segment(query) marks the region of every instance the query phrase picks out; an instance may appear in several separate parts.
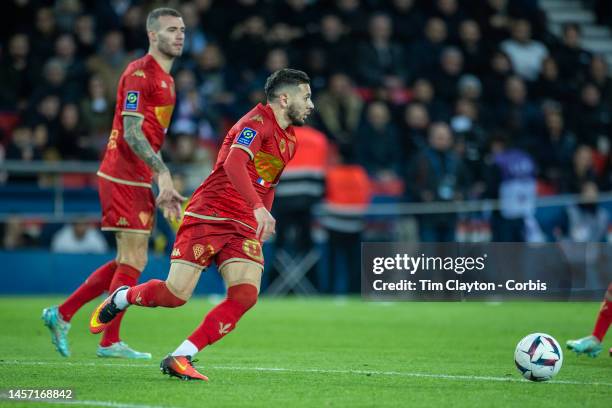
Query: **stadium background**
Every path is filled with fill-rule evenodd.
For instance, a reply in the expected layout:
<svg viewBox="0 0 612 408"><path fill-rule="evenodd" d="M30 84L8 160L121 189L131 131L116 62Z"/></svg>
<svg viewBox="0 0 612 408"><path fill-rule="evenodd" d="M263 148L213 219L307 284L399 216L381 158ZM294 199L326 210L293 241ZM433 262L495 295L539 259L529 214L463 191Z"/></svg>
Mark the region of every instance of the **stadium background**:
<svg viewBox="0 0 612 408"><path fill-rule="evenodd" d="M94 173L110 132L117 80L128 62L145 54L148 46L143 22L150 8L172 5L182 12L188 29L183 57L173 65L178 100L163 153L184 193L190 193L210 172L219 143L228 127L254 104L263 100L263 81L274 70L288 66L305 70L311 77L317 113L300 135L306 153L286 173L273 208L279 227L276 241L266 245L267 270L265 286L269 294L358 291L359 285L359 241L421 240L426 241L612 241L611 213L612 157L610 146L612 87L610 75L612 7L606 0L470 0L206 1L41 1L13 0L3 3L0 27L0 228L2 277L1 293L65 293L75 288L90 271L113 255L113 237L98 234L99 207ZM175 227L158 217L146 276L165 277ZM497 157L503 149L515 149L525 170L517 179L524 188L519 197L499 194L503 182ZM222 285L215 273L206 273L198 293L223 291ZM496 210L506 203L519 209L513 217ZM581 196L590 203L577 204Z"/></svg>

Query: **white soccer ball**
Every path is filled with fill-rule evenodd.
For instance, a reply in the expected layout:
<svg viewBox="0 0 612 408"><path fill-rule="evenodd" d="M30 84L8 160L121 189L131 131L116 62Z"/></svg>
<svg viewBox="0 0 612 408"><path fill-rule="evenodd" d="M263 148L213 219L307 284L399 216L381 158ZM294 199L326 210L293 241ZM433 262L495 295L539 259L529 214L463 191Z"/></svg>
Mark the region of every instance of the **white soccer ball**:
<svg viewBox="0 0 612 408"><path fill-rule="evenodd" d="M543 333L533 333L526 336L517 344L514 355L515 364L523 377L532 381L545 381L549 380L557 374L562 366L563 358L563 352L558 342L550 335Z"/></svg>

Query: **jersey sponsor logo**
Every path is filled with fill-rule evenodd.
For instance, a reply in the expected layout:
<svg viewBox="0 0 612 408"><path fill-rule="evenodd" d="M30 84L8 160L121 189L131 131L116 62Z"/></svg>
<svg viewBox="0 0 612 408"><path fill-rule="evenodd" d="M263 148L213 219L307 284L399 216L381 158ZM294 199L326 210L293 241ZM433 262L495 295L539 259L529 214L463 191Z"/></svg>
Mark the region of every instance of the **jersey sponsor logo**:
<svg viewBox="0 0 612 408"><path fill-rule="evenodd" d="M130 225L126 218L121 216L116 224L118 226L122 226L122 227Z"/></svg>
<svg viewBox="0 0 612 408"><path fill-rule="evenodd" d="M223 322L219 322L219 334L222 335L229 333L229 330L231 326L231 323L224 324Z"/></svg>
<svg viewBox="0 0 612 408"><path fill-rule="evenodd" d="M284 153L286 149L286 143L285 139L281 139L279 143L279 148L282 154L283 153Z"/></svg>
<svg viewBox="0 0 612 408"><path fill-rule="evenodd" d="M176 248L173 248L173 250L171 254L172 257L179 257L181 256L181 252L179 248L178 247L174 247Z"/></svg>
<svg viewBox="0 0 612 408"><path fill-rule="evenodd" d="M146 78L146 76L143 70L139 69L132 73L132 76L144 78Z"/></svg>
<svg viewBox="0 0 612 408"><path fill-rule="evenodd" d="M160 125L165 129L169 127L174 107L174 105L167 105L165 106L158 106L154 108L155 115Z"/></svg>
<svg viewBox="0 0 612 408"><path fill-rule="evenodd" d="M137 111L138 109L139 95L139 91L127 91L124 108L125 111Z"/></svg>
<svg viewBox="0 0 612 408"><path fill-rule="evenodd" d="M254 165L258 175L267 182L272 183L276 180L277 176L281 173L284 167L284 163L282 159L275 156L271 154L260 151L254 156Z"/></svg>
<svg viewBox="0 0 612 408"><path fill-rule="evenodd" d="M166 82L164 81L166 80L162 80L161 82L161 86L162 88L166 88L168 87Z"/></svg>
<svg viewBox="0 0 612 408"><path fill-rule="evenodd" d="M242 145L245 146L250 146L252 142L257 134L257 131L248 127L246 127L242 129L242 130L239 134L236 140L236 144Z"/></svg>
<svg viewBox="0 0 612 408"><path fill-rule="evenodd" d="M135 302L136 304L141 305L142 305L142 300L141 293L139 292L136 297Z"/></svg>
<svg viewBox="0 0 612 408"><path fill-rule="evenodd" d="M263 257L260 243L256 240L252 239L245 239L243 242L242 249L245 254L251 258L257 261L262 261Z"/></svg>

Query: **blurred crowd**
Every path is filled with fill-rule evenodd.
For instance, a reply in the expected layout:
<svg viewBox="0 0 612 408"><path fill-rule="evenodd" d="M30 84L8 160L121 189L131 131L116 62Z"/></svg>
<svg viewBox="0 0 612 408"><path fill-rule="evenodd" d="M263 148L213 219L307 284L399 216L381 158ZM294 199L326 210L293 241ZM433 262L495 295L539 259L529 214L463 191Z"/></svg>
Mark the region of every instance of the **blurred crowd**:
<svg viewBox="0 0 612 408"><path fill-rule="evenodd" d="M9 160L99 160L106 143L113 115L117 80L128 63L148 51L144 23L147 12L157 6L175 6L183 15L187 30L184 53L173 68L178 98L164 154L169 161L210 168L218 145L228 127L255 103L264 101L263 84L269 73L287 66L305 70L310 76L317 112L309 124L326 135L338 162L361 165L375 184L401 186L396 192L402 200L424 202L500 197L500 185L506 173L499 152L519 152L524 176L534 177L537 194L579 193L585 189L606 190L612 189L612 157L610 148L612 124L612 81L607 60L582 48L580 26L573 24L564 25L561 38L548 33L546 16L532 0L256 0L137 1L127 0L8 0L0 20L0 123L2 156ZM596 9L601 24L612 24L609 1L585 0L585 4ZM199 171L188 189L205 177L207 171ZM438 230L431 239L451 238Z"/></svg>

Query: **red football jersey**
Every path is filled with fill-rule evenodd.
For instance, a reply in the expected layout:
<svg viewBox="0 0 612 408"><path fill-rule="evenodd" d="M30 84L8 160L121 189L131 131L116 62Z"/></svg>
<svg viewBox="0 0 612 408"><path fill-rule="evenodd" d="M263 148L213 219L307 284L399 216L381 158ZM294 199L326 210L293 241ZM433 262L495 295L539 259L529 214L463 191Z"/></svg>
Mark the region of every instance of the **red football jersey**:
<svg viewBox="0 0 612 408"><path fill-rule="evenodd" d="M286 165L294 155L297 147L297 140L293 129L290 125L284 131L278 124L271 108L267 105L258 104L235 124L226 135L221 148L215 165L210 175L198 188L194 193L185 211L185 215L207 219L230 219L247 225L256 230L257 225L252 209L241 195L236 191L224 170L223 165L229 153L231 148L239 148L248 153L251 158L247 166L247 170L254 188L266 206L270 210L272 200L267 200L273 192L273 188L277 184L283 170Z"/></svg>
<svg viewBox="0 0 612 408"><path fill-rule="evenodd" d="M98 174L112 181L138 185L151 185L153 173L149 168L132 150L124 139L123 116L128 115L143 117L142 130L154 151L158 152L164 141L165 135L169 126L176 100L174 82L172 76L164 71L151 55L146 56L132 62L126 69L119 80L113 126L102 162Z"/></svg>

